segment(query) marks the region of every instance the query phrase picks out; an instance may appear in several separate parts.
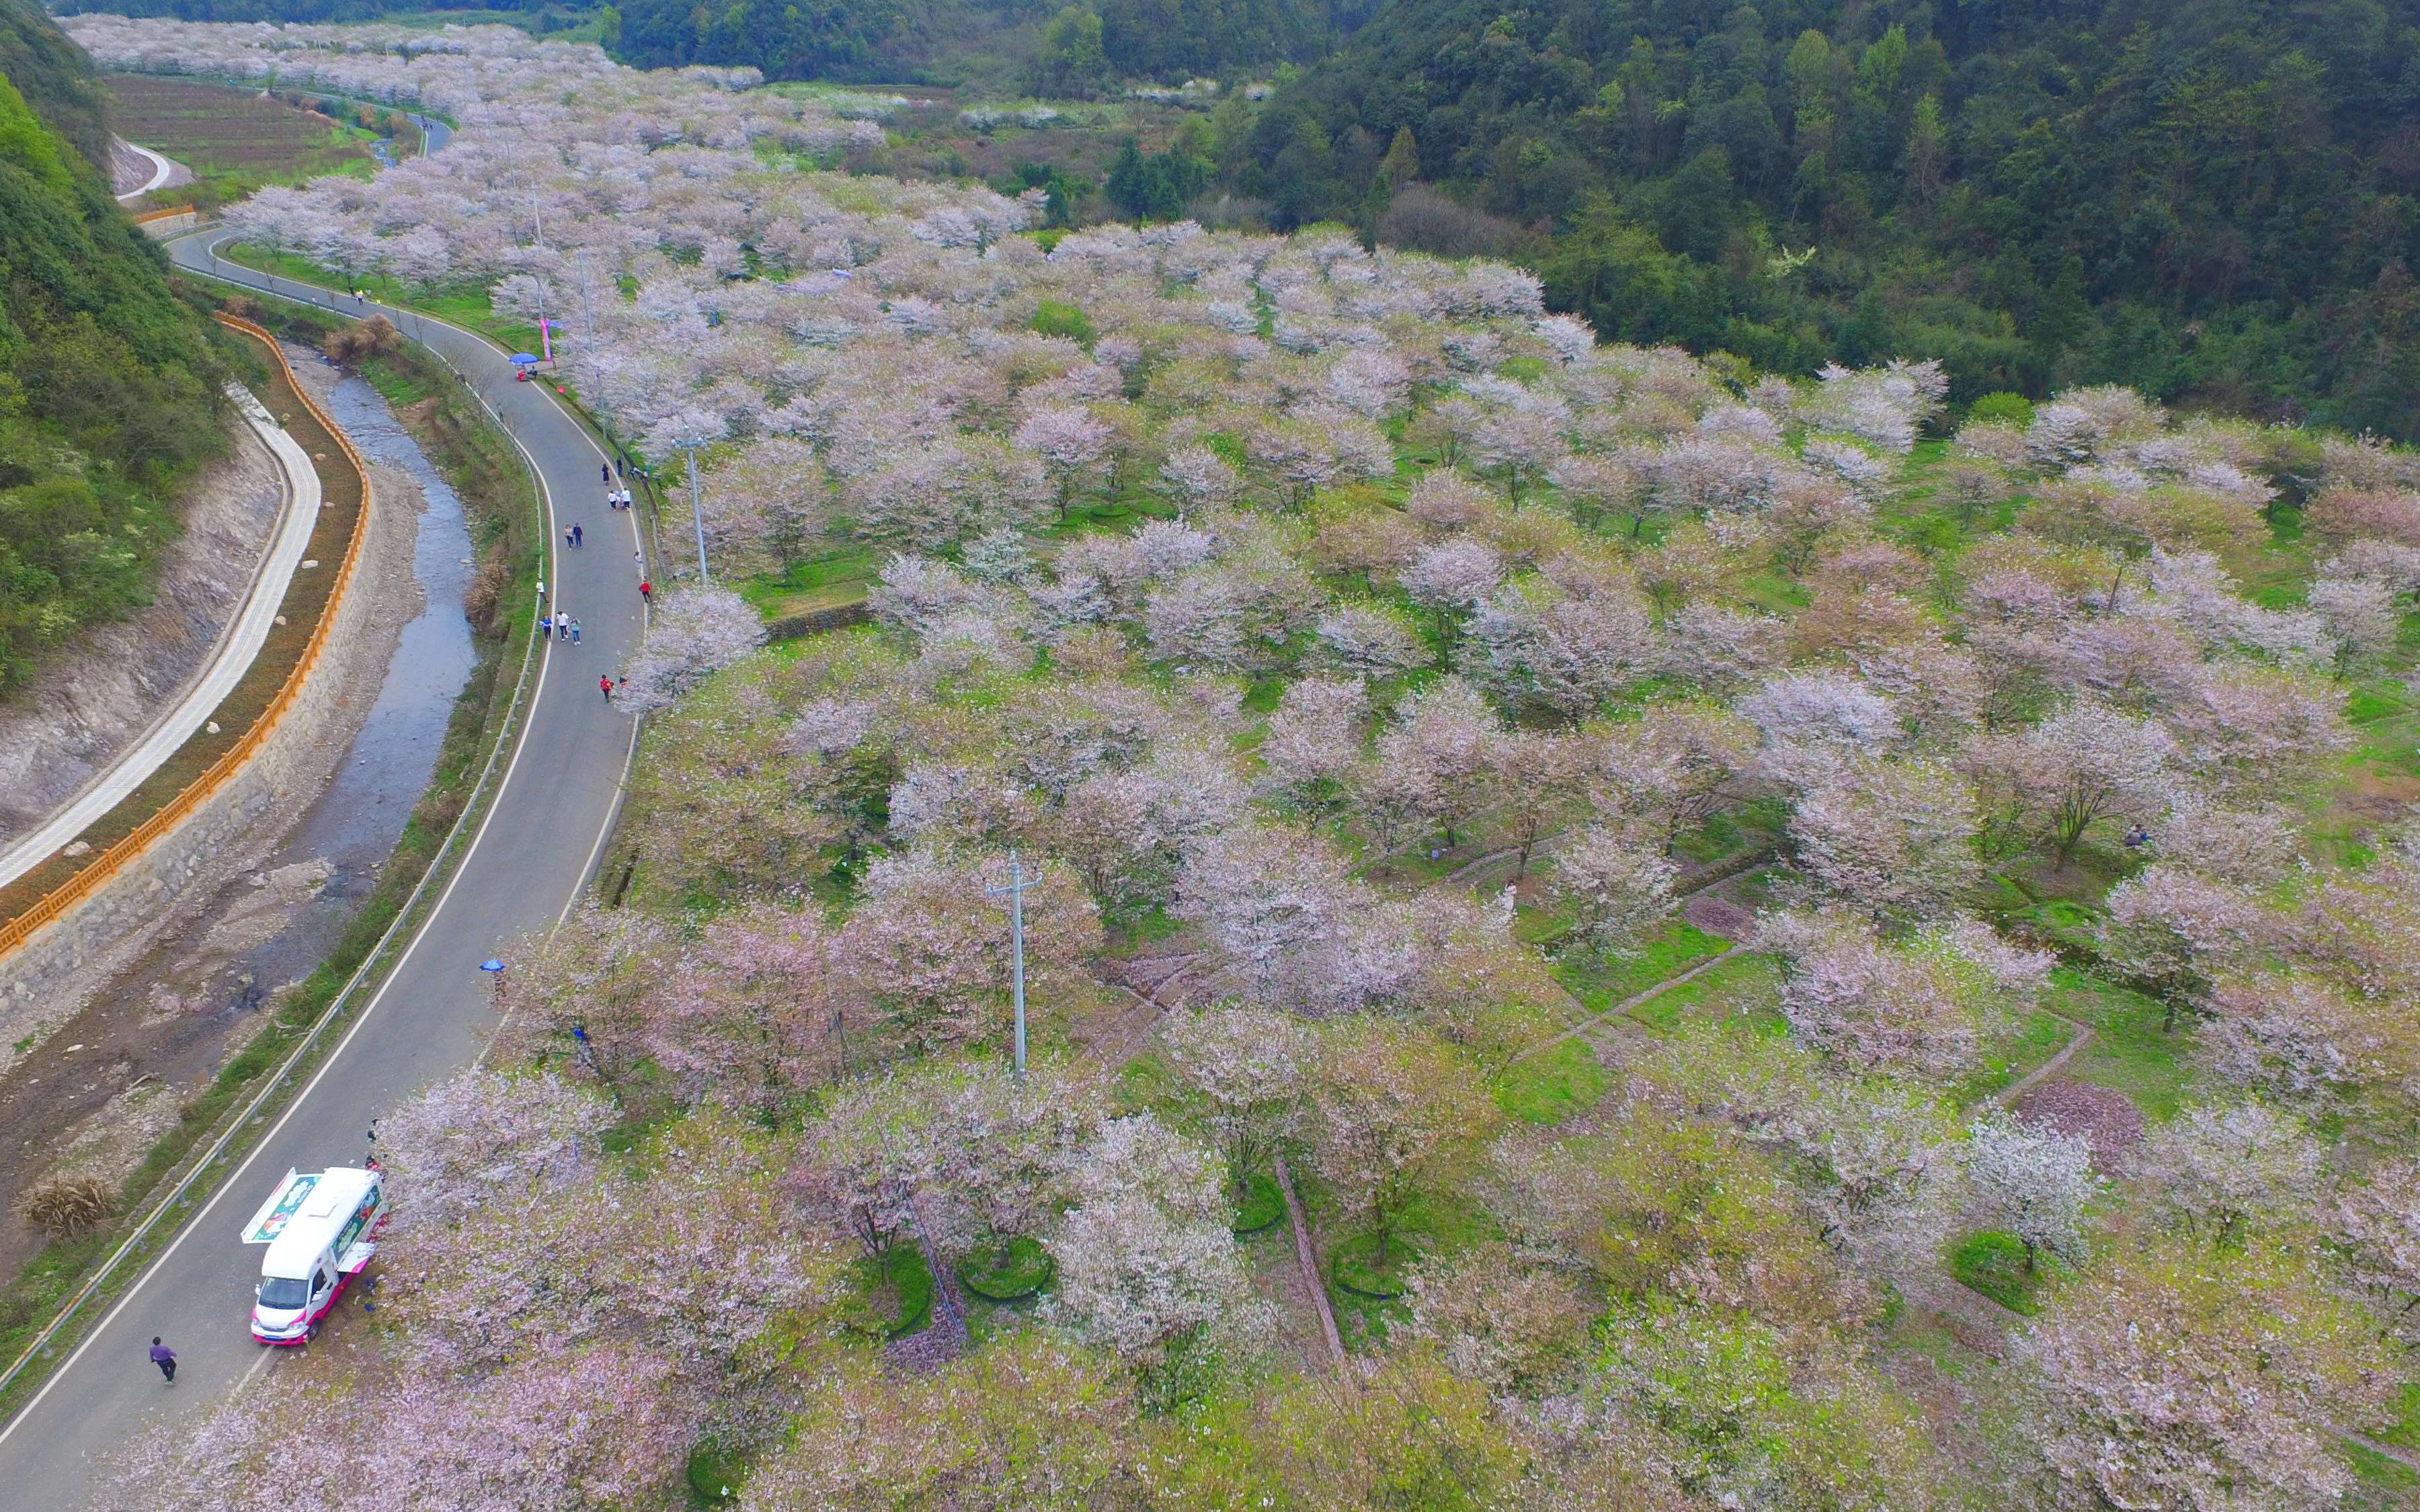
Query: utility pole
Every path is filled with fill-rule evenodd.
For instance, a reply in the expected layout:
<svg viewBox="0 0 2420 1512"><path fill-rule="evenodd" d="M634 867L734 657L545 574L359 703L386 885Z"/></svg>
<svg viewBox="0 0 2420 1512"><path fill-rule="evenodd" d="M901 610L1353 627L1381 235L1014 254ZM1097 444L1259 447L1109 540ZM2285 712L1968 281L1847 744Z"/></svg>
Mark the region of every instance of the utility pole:
<svg viewBox="0 0 2420 1512"><path fill-rule="evenodd" d="M594 354L597 340L588 272L585 264L584 248L575 250L575 262L578 270L589 350Z"/></svg>
<svg viewBox="0 0 2420 1512"><path fill-rule="evenodd" d="M1011 901L1014 1023L1014 1072L1020 1080L1025 1075L1027 1044L1024 959L1021 902L1023 891L1040 879L1025 876L1016 852L1010 852L1010 881L1005 887L986 887L986 895L1007 895Z"/></svg>
<svg viewBox="0 0 2420 1512"><path fill-rule="evenodd" d="M547 281L542 262L534 270L539 302L539 327L541 337L541 347L551 364L553 361L547 313ZM533 188L529 195L533 210L535 248L543 255L545 251L542 218L538 197Z"/></svg>
<svg viewBox="0 0 2420 1512"><path fill-rule="evenodd" d="M702 584L710 583L707 567L706 548L703 527L695 448L705 443L705 437L690 436L675 439L675 443L687 451L688 480L692 505L693 521Z"/></svg>

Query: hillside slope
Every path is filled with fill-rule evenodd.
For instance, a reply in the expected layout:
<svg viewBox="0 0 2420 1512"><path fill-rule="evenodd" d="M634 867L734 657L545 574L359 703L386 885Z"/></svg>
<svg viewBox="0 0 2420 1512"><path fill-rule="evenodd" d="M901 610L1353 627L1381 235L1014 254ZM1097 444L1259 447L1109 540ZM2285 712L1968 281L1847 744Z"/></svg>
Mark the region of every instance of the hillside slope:
<svg viewBox="0 0 2420 1512"><path fill-rule="evenodd" d="M1229 164L1235 187L1268 198L1280 225L1336 216L1373 228L1413 168L1470 207L1552 235L1532 255L1548 275L1549 297L1622 339L1727 348L1787 372L1896 352L1944 358L1961 394L2100 381L2420 435L2408 270L2420 239L2420 123L2409 80L2419 43L2413 4L2055 0L2040 5L1872 6L1808 0L1753 8L1724 0L1390 1L1336 55L1281 92Z"/></svg>
<svg viewBox="0 0 2420 1512"><path fill-rule="evenodd" d="M216 415L223 372L203 316L169 290L164 258L118 208L87 152L107 142L89 64L46 18L21 0L0 0L0 695L21 681L36 654L147 597L161 542L176 528L172 496L192 467L223 445ZM32 100L61 111L55 126Z"/></svg>

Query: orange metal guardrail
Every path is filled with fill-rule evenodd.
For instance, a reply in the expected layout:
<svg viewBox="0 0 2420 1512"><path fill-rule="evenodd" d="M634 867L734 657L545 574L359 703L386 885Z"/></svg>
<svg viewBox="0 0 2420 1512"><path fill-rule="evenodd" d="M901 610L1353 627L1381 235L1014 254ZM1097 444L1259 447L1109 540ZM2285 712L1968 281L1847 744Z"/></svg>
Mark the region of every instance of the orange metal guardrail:
<svg viewBox="0 0 2420 1512"><path fill-rule="evenodd" d="M335 440L361 479L361 501L337 577L303 652L273 699L235 745L158 810L69 879L20 915L0 925L0 957L6 957L45 925L91 896L233 779L264 744L297 700L326 642L362 551L370 500L366 464L349 440L299 383L272 334L255 323L221 313L216 319L262 342L276 360L295 395Z"/></svg>
<svg viewBox="0 0 2420 1512"><path fill-rule="evenodd" d="M174 216L198 213L194 206L189 205L156 208L140 212L131 217L137 225Z"/></svg>

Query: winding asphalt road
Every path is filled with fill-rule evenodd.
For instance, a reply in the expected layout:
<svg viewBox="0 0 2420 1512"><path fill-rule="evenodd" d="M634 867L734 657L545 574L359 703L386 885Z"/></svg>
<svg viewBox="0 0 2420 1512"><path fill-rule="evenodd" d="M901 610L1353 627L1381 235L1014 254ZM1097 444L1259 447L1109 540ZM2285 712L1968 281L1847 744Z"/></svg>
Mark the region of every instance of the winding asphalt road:
<svg viewBox="0 0 2420 1512"><path fill-rule="evenodd" d="M458 869L397 964L267 1134L0 1433L0 1506L63 1510L84 1504L106 1455L170 1415L204 1409L283 1356L252 1341L246 1325L263 1251L239 1243L238 1229L287 1169L359 1164L369 1121L424 1085L472 1065L493 1026L494 1010L478 963L566 915L596 865L613 821L635 741L635 722L600 697L597 676L621 669L642 632L635 517L605 509L600 448L543 383L516 383L502 352L471 333L389 308L389 319L442 355L488 399L540 475L549 514L547 583L558 608L582 621L582 644L550 642L534 672L536 692L495 797ZM352 301L216 260L213 251L225 233L210 229L169 244L178 266L356 315ZM153 1335L163 1335L180 1357L177 1385L166 1387L145 1353ZM329 1326L358 1326L358 1313L347 1303ZM574 550L561 533L578 520L586 544Z"/></svg>

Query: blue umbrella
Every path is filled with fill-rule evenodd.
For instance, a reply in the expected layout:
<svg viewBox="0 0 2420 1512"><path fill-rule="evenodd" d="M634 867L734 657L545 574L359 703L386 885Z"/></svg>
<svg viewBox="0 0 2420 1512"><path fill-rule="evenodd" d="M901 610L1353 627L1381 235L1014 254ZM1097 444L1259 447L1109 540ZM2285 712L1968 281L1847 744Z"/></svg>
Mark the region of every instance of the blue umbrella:
<svg viewBox="0 0 2420 1512"><path fill-rule="evenodd" d="M491 973L502 972L504 968L504 964L499 959L491 957L482 963L479 969Z"/></svg>
<svg viewBox="0 0 2420 1512"><path fill-rule="evenodd" d="M524 353L512 354L508 361L517 364L536 364L540 360L535 354Z"/></svg>

